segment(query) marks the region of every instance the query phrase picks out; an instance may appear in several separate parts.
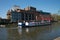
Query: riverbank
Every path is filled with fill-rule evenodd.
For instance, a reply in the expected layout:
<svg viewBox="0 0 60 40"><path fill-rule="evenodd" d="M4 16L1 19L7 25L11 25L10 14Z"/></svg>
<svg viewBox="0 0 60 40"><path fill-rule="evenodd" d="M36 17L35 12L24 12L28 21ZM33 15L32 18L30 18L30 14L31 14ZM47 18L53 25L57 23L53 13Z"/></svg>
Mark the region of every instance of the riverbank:
<svg viewBox="0 0 60 40"><path fill-rule="evenodd" d="M5 26L4 27L10 28L14 27L18 27L18 24L16 23L10 23L8 24L4 24ZM50 22L52 23L48 25L50 25L54 23L58 23L56 22ZM49 26L47 25L39 25L42 26ZM60 21L59 20L59 22L60 22Z"/></svg>
<svg viewBox="0 0 60 40"><path fill-rule="evenodd" d="M13 23L11 24L6 24L6 27L10 28L11 27L17 27L17 23Z"/></svg>

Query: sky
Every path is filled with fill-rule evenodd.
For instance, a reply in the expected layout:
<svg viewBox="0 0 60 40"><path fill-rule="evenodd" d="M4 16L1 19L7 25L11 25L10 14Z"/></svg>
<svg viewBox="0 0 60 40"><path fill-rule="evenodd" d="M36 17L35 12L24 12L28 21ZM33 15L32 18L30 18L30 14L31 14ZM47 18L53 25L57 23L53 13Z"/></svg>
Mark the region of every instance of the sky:
<svg viewBox="0 0 60 40"><path fill-rule="evenodd" d="M23 9L28 6L32 6L36 8L37 10L41 10L45 12L50 12L52 14L57 13L58 15L57 11L58 12L59 9L60 11L60 0L0 0L0 17L2 18L6 18L7 11L13 7L15 5L21 6L19 7Z"/></svg>

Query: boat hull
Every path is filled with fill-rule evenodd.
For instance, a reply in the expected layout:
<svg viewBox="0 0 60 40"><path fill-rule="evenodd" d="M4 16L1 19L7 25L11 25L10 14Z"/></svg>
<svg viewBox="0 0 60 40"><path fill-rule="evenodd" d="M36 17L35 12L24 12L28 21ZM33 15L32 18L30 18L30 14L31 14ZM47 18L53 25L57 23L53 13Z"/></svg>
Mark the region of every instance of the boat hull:
<svg viewBox="0 0 60 40"><path fill-rule="evenodd" d="M48 22L26 22L24 23L20 22L19 21L18 26L26 27L31 26L37 26L44 25L48 25L52 23ZM22 24L19 24L20 23Z"/></svg>

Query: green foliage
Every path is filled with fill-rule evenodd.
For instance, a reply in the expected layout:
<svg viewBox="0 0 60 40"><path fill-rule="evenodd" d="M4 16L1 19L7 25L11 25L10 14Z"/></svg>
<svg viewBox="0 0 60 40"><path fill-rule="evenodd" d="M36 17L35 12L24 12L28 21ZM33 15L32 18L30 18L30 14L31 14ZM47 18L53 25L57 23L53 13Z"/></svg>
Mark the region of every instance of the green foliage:
<svg viewBox="0 0 60 40"><path fill-rule="evenodd" d="M54 14L51 16L55 19L54 20L60 21L60 15L56 14Z"/></svg>

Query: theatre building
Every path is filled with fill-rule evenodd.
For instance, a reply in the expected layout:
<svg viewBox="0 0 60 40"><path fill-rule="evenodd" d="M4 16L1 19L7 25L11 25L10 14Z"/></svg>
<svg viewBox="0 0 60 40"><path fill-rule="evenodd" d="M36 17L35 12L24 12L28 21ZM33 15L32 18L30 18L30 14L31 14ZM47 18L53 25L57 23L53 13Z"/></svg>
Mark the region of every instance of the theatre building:
<svg viewBox="0 0 60 40"><path fill-rule="evenodd" d="M8 10L7 15L7 19L10 19L11 23L12 22L25 21L47 21L47 20L51 21L52 19L51 14L47 12L39 11L37 11L35 7L32 7L30 6L23 9L19 8L19 6L14 6L12 9Z"/></svg>

